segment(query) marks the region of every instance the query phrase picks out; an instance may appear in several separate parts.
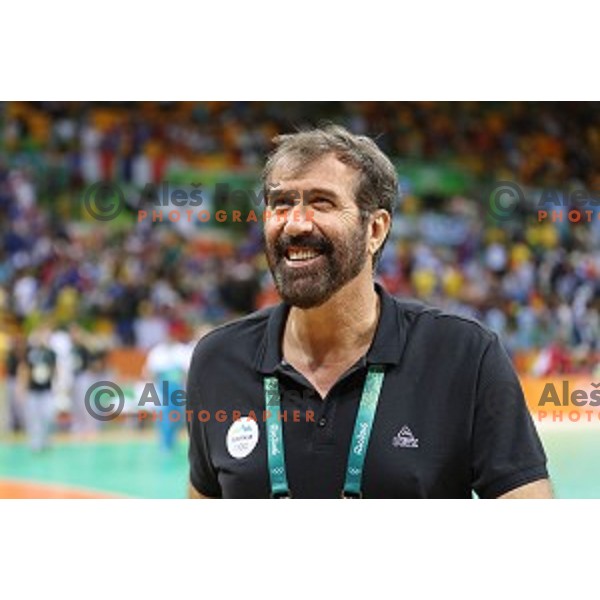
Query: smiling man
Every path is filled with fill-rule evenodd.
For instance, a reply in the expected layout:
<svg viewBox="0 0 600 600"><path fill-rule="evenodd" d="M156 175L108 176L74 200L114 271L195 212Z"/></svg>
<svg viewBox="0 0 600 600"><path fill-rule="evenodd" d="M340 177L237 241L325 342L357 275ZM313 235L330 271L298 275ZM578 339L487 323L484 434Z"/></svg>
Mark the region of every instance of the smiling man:
<svg viewBox="0 0 600 600"><path fill-rule="evenodd" d="M278 137L264 171L265 194L272 217L264 223L266 256L283 303L214 330L197 344L187 382L191 497L238 498L470 498L475 491L480 497L551 498L545 456L512 366L496 335L476 322L416 303L395 299L374 282L374 267L390 230L398 179L391 163L370 138L353 135L341 127L332 126ZM231 419L210 419L219 410L231 415Z"/></svg>

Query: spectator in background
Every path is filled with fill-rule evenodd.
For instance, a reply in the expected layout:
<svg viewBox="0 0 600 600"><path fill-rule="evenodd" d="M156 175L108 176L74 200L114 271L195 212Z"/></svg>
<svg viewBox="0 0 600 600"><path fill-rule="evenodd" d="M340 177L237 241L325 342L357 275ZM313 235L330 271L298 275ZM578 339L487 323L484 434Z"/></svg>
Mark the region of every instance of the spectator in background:
<svg viewBox="0 0 600 600"><path fill-rule="evenodd" d="M256 270L249 260L238 259L237 261L229 263L225 266L223 280L219 287L220 296L225 305L236 314L242 315L250 313L256 309L256 302L260 287Z"/></svg>
<svg viewBox="0 0 600 600"><path fill-rule="evenodd" d="M94 352L93 344L89 334L78 323L72 323L69 332L72 344L71 349L71 367L73 375L73 381L71 399L72 431L78 435L89 436L96 434L98 427L98 421L85 409L85 398L90 387L96 380L90 366Z"/></svg>
<svg viewBox="0 0 600 600"><path fill-rule="evenodd" d="M25 400L21 393L20 386L17 385L17 377L20 364L24 362L26 351L26 340L21 334L13 337L6 359L6 385L8 405L8 429L12 432L18 432L24 429L25 424L24 413L24 406Z"/></svg>
<svg viewBox="0 0 600 600"><path fill-rule="evenodd" d="M47 325L42 325L31 333L28 346L23 360L19 366L18 377L26 391L25 416L25 422L28 439L31 449L37 452L48 448L50 444L50 437L55 411L54 400L52 390L56 372L57 355L50 345L51 330Z"/></svg>
<svg viewBox="0 0 600 600"><path fill-rule="evenodd" d="M545 377L557 374L566 374L572 372L573 368L571 355L566 345L559 340L557 340L541 350L533 366L532 371L533 375L540 377Z"/></svg>
<svg viewBox="0 0 600 600"><path fill-rule="evenodd" d="M156 406L155 418L158 422L158 428L161 448L166 452L172 452L175 447L177 435L185 421L185 379L191 357L191 347L180 342L181 332L179 324L171 322L168 335L165 340L159 343L149 352L144 369L145 384L152 382L156 393L156 400L160 401L160 406ZM152 405L145 402L146 407Z"/></svg>

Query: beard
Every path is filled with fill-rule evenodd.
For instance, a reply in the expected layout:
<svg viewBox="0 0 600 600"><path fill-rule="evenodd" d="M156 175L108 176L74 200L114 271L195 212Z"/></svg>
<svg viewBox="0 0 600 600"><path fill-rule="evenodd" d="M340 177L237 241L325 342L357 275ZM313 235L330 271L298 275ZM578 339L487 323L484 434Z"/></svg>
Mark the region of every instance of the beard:
<svg viewBox="0 0 600 600"><path fill-rule="evenodd" d="M285 303L303 309L314 308L323 304L345 285L359 274L363 268L368 257L366 246L366 225L360 224L343 238L339 239L334 242L325 236L312 234L300 236L290 236L282 233L272 244L265 242L267 260L279 294ZM318 252L320 257L305 266L290 267L286 261L286 253L290 247L310 248Z"/></svg>

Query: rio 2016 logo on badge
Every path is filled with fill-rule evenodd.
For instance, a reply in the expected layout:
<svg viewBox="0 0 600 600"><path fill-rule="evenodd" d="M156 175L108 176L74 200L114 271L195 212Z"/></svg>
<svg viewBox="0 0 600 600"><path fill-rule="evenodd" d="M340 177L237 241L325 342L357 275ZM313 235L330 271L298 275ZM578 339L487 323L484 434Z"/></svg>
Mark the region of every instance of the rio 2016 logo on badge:
<svg viewBox="0 0 600 600"><path fill-rule="evenodd" d="M230 455L234 458L239 459L247 457L254 449L258 443L259 435L259 430L256 421L248 417L241 417L232 424L229 429L227 434L226 441L227 449Z"/></svg>

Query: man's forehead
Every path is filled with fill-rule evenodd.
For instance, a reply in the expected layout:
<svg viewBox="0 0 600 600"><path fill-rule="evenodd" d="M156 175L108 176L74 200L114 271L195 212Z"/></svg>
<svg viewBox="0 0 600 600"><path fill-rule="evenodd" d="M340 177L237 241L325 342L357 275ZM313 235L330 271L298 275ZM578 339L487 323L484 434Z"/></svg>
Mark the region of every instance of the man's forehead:
<svg viewBox="0 0 600 600"><path fill-rule="evenodd" d="M275 165L268 179L267 183L274 187L285 188L295 187L305 189L324 187L338 188L342 190L347 189L354 189L359 175L358 171L352 167L342 162L333 154L328 154L307 164L303 164L293 157L282 157Z"/></svg>

